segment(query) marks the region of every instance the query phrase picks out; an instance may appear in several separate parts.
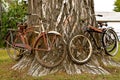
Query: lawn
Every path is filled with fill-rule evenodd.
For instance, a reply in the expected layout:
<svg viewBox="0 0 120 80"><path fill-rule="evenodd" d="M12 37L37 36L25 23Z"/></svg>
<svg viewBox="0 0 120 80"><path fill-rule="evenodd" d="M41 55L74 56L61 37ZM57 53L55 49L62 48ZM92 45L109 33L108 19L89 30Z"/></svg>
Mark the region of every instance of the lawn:
<svg viewBox="0 0 120 80"><path fill-rule="evenodd" d="M38 77L34 77L27 75L27 72L25 71L15 71L10 68L16 63L10 59L7 54L5 50L4 49L0 49L0 80L120 80L120 68L113 67L109 67L109 71L110 69L112 73L109 75L97 75L87 74L73 75L69 75L65 73L60 72L62 73L59 73L51 74L46 76ZM116 55L118 56L114 58L116 59L120 58L120 55Z"/></svg>

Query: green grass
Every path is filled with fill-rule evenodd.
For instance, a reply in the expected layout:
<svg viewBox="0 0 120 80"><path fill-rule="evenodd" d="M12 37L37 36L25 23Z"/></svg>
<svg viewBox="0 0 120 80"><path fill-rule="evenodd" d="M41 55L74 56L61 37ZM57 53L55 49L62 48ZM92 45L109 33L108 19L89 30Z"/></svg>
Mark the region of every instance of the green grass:
<svg viewBox="0 0 120 80"><path fill-rule="evenodd" d="M0 65L4 63L8 63L12 62L10 58L9 60L9 57L6 52L5 49L0 49Z"/></svg>
<svg viewBox="0 0 120 80"><path fill-rule="evenodd" d="M34 77L27 75L27 71L23 70L25 71L15 71L10 68L15 64L15 62L11 60L4 49L0 49L0 80L120 80L120 68L112 67L107 67L109 68L108 70L112 73L109 75L97 75L87 74L83 74L77 75L79 74L73 75L69 75L65 73L59 72L60 73L50 74L45 76L39 77ZM119 55L117 55L115 59L118 59L118 57L120 61L120 55L119 53ZM120 54L120 52L119 50L119 52Z"/></svg>

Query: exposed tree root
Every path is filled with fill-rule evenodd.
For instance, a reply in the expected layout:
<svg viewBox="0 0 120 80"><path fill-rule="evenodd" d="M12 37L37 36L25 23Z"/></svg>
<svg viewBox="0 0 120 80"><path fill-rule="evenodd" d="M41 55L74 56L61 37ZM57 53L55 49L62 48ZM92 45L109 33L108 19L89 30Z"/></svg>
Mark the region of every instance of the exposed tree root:
<svg viewBox="0 0 120 80"><path fill-rule="evenodd" d="M106 75L110 74L105 68L104 70L104 65L105 67L110 65L113 66L120 67L120 63L113 61L110 57L106 56L102 57L99 61L97 57L99 57L102 55L100 54L99 54L96 56L94 53L93 56L92 56L90 61L84 64L80 65L76 64L70 60L68 56L66 58L63 62L63 63L58 66L54 68L47 68L42 66L37 62L35 58L34 59L30 57L27 56L26 58L26 56L22 58L19 62L12 67L12 69L17 70L22 70L26 68L28 68L28 74L34 76L43 76L49 74L55 73L60 71L64 72L68 74L80 74L84 73L97 74L102 74ZM102 66L100 65L101 63L102 65Z"/></svg>

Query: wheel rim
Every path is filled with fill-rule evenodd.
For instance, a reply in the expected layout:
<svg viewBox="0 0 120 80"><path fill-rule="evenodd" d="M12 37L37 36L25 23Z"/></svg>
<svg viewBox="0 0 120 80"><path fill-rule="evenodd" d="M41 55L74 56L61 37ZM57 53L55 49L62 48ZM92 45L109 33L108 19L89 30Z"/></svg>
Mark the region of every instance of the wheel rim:
<svg viewBox="0 0 120 80"><path fill-rule="evenodd" d="M9 35L6 41L6 46L7 44L6 49L6 50L8 54L11 59L17 61L21 59L23 55L20 55L20 54L22 50L19 48L15 48L13 45L13 44L15 33L12 33L10 37Z"/></svg>
<svg viewBox="0 0 120 80"><path fill-rule="evenodd" d="M92 46L90 40L86 37L82 35L78 35L74 37L71 41L69 46L70 56L74 62L81 64L82 64L88 61L90 58L92 54Z"/></svg>
<svg viewBox="0 0 120 80"><path fill-rule="evenodd" d="M107 54L111 56L115 56L117 54L118 50L118 43L119 45L118 39L116 34L113 30L109 30L105 32L107 33L104 34L104 38L103 38L105 50Z"/></svg>
<svg viewBox="0 0 120 80"><path fill-rule="evenodd" d="M36 58L42 66L50 68L53 67L58 66L63 60L65 56L65 48L63 43L61 39L61 37L56 36L57 37L57 39L54 43L55 44L53 45L51 50L49 51L39 50L35 50L36 55L35 56ZM44 49L45 47L43 40L42 39L44 38L41 38L39 42L38 40L39 43L37 43L36 48L40 48L39 47ZM56 35L53 34L52 36L52 34L48 34L49 41L48 39L48 41L50 45L53 44L52 41L53 41L53 37Z"/></svg>

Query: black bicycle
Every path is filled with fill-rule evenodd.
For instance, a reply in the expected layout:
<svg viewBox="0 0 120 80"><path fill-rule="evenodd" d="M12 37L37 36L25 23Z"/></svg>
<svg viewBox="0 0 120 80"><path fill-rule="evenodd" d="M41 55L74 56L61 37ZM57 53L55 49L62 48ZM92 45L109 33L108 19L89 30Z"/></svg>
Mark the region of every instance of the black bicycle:
<svg viewBox="0 0 120 80"><path fill-rule="evenodd" d="M119 43L118 38L116 32L112 29L114 28L109 28L111 27L104 29L99 29L94 27L90 25L89 26L85 26L86 28L84 35L77 35L72 38L69 45L69 54L71 58L75 63L82 64L86 63L91 57L91 56L93 52L93 50L92 41L93 43L97 49L97 50L101 51L99 50L104 50L106 54L110 56L114 56L116 55L118 51L118 47ZM101 45L98 45L96 39L97 38L93 36L93 33L97 33L100 34L100 41Z"/></svg>
<svg viewBox="0 0 120 80"><path fill-rule="evenodd" d="M87 26L87 30L86 31L90 36L91 37L93 42L98 50L99 50L103 49L105 52L107 54L111 56L115 56L117 54L118 50L119 41L116 33L112 27L110 27L103 29L99 29L92 26ZM98 45L95 37L94 37L92 33L96 33L100 34L100 41L99 39L100 43L102 43L100 46Z"/></svg>

